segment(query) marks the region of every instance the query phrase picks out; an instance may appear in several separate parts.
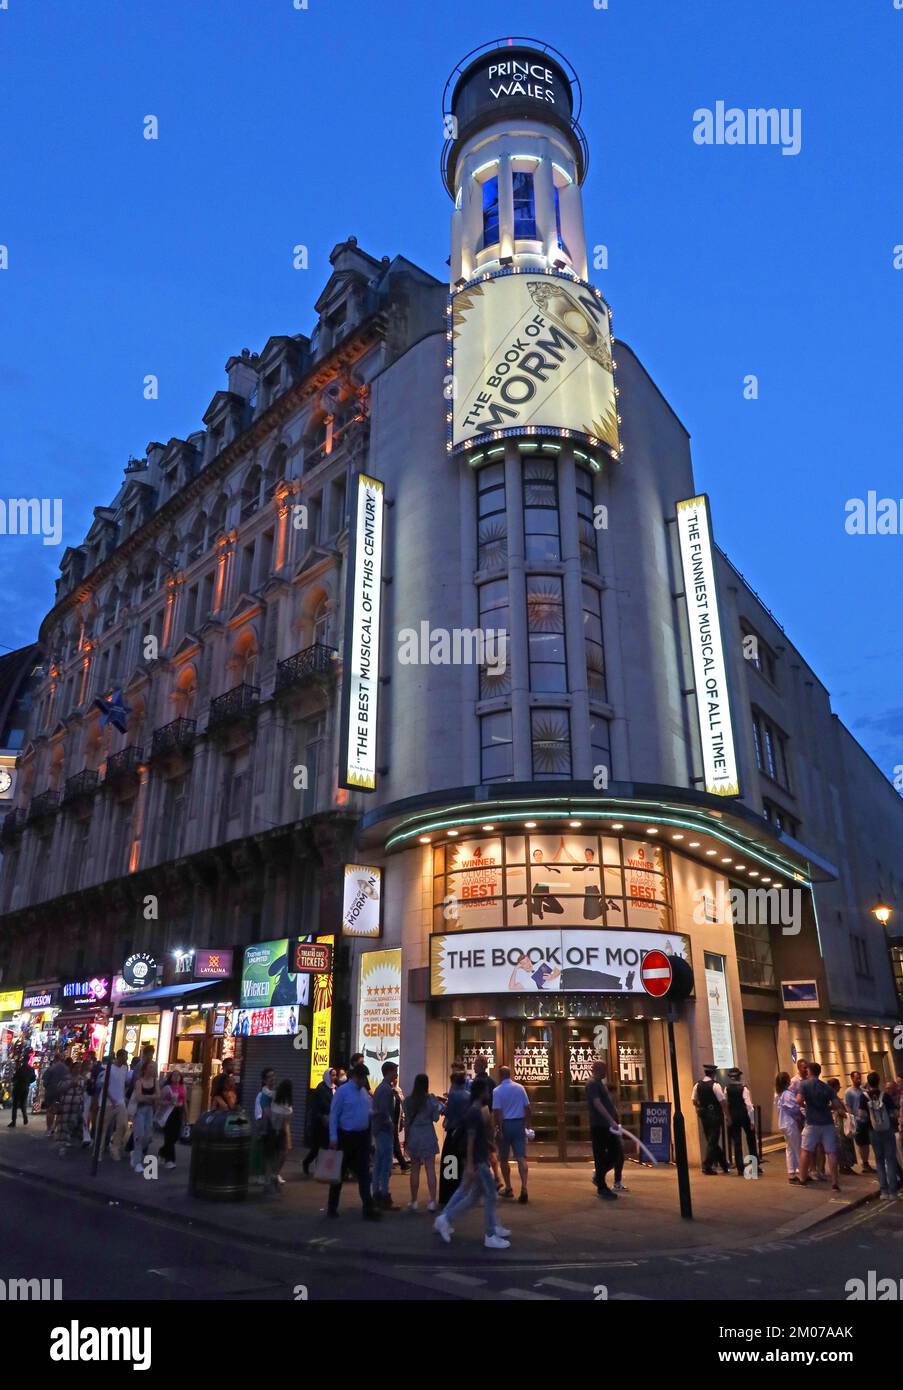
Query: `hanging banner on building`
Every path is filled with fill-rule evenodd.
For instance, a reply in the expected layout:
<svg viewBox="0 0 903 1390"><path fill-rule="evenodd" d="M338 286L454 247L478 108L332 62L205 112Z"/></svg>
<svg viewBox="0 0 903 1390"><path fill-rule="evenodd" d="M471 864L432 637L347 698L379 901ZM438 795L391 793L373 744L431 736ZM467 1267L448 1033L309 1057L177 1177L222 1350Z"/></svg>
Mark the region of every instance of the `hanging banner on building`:
<svg viewBox="0 0 903 1390"><path fill-rule="evenodd" d="M640 966L645 953L658 949L690 961L689 938L679 934L637 930L533 929L526 931L457 932L430 936L432 996L518 992L543 993L575 991L643 995Z"/></svg>
<svg viewBox="0 0 903 1390"><path fill-rule="evenodd" d="M590 284L555 272L504 272L465 286L450 297L449 318L455 391L451 412L449 449L525 431L568 432L594 445L606 445L611 455L618 458L620 447L608 307L600 295Z"/></svg>
<svg viewBox="0 0 903 1390"><path fill-rule="evenodd" d="M344 869L342 934L346 936L379 937L381 929L381 869L374 867L349 864Z"/></svg>
<svg viewBox="0 0 903 1390"><path fill-rule="evenodd" d="M339 787L373 792L376 786L376 749L379 679L380 624L384 507L384 486L382 482L362 473L358 476L357 495L347 578Z"/></svg>
<svg viewBox="0 0 903 1390"><path fill-rule="evenodd" d="M331 967L329 971L315 976L313 986L312 1048L311 1059L311 1086L316 1087L330 1065L331 1023L333 996L333 975ZM327 946L333 952L335 941L333 936L318 937L318 942Z"/></svg>
<svg viewBox="0 0 903 1390"><path fill-rule="evenodd" d="M241 1010L274 1008L308 1003L310 992L310 975L292 970L292 949L296 943L288 938L255 944L245 948L239 1004Z"/></svg>
<svg viewBox="0 0 903 1390"><path fill-rule="evenodd" d="M735 1064L729 1001L724 956L705 951L704 957L705 977L712 1045L712 1059L716 1068L732 1068Z"/></svg>
<svg viewBox="0 0 903 1390"><path fill-rule="evenodd" d="M725 655L718 606L714 548L708 498L703 495L676 502L676 512L694 677L696 707L702 748L705 791L715 795L738 796L740 791L732 725Z"/></svg>
<svg viewBox="0 0 903 1390"><path fill-rule="evenodd" d="M372 1077L381 1079L380 1072L383 1062L390 1061L400 1065L400 1038L402 959L401 949L364 952L360 958L360 971L358 1025L358 1049L363 1055Z"/></svg>

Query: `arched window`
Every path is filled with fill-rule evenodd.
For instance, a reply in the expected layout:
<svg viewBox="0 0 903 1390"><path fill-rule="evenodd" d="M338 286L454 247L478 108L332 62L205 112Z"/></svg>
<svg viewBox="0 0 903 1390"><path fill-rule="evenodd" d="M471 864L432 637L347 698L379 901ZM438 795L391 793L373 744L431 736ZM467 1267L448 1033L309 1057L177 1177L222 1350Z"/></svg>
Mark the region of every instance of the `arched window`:
<svg viewBox="0 0 903 1390"><path fill-rule="evenodd" d="M173 697L173 701L176 716L182 718L194 718L197 699L197 676L194 666L188 666L177 676Z"/></svg>
<svg viewBox="0 0 903 1390"><path fill-rule="evenodd" d="M221 493L217 498L209 516L208 535L210 542L225 529L228 504L228 499L225 493Z"/></svg>
<svg viewBox="0 0 903 1390"><path fill-rule="evenodd" d="M331 620L332 616L328 600L324 598L315 610L313 628L313 643L326 646L331 646L332 624Z"/></svg>
<svg viewBox="0 0 903 1390"><path fill-rule="evenodd" d="M262 471L256 463L249 470L245 478L241 492L241 516L242 520L254 514L260 506Z"/></svg>
<svg viewBox="0 0 903 1390"><path fill-rule="evenodd" d="M253 629L248 628L244 632L240 633L236 641L232 665L235 675L236 684L256 685L256 681L258 662L258 647L256 635Z"/></svg>
<svg viewBox="0 0 903 1390"><path fill-rule="evenodd" d="M204 553L206 547L207 529L207 520L206 513L201 509L194 518L186 537L186 543L187 549L186 562L190 564Z"/></svg>
<svg viewBox="0 0 903 1390"><path fill-rule="evenodd" d="M277 483L285 476L287 467L287 448L286 444L280 444L272 452L266 466L263 481L263 492L265 500L269 500L272 496Z"/></svg>

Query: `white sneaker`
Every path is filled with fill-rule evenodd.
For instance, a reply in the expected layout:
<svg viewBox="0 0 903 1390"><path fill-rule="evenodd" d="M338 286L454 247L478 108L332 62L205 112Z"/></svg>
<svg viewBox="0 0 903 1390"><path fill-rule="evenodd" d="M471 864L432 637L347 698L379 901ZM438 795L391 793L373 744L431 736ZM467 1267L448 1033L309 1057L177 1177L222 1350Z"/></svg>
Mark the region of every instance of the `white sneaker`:
<svg viewBox="0 0 903 1390"><path fill-rule="evenodd" d="M484 1241L484 1247L491 1249L499 1249L498 1250L510 1248L510 1241L499 1236L497 1232L493 1234L485 1236Z"/></svg>
<svg viewBox="0 0 903 1390"><path fill-rule="evenodd" d="M276 1174L276 1180L277 1184L283 1185L287 1182L281 1174Z"/></svg>
<svg viewBox="0 0 903 1390"><path fill-rule="evenodd" d="M427 1212L435 1212L437 1208L437 1204L435 1200L430 1200L427 1205Z"/></svg>
<svg viewBox="0 0 903 1390"><path fill-rule="evenodd" d="M176 1163L173 1161L167 1161L164 1166L167 1169L171 1170L176 1168Z"/></svg>
<svg viewBox="0 0 903 1390"><path fill-rule="evenodd" d="M508 1229L500 1225L496 1225L493 1234L498 1237L505 1239L511 1235L511 1231Z"/></svg>
<svg viewBox="0 0 903 1390"><path fill-rule="evenodd" d="M433 1224L433 1229L443 1240L447 1244L451 1243L452 1229L447 1219L444 1215L440 1215L435 1220Z"/></svg>
<svg viewBox="0 0 903 1390"><path fill-rule="evenodd" d="M413 1201L408 1203L405 1209L409 1212L416 1213L419 1209L417 1201Z"/></svg>
<svg viewBox="0 0 903 1390"><path fill-rule="evenodd" d="M613 1184L613 1191L621 1193L627 1193L630 1189L624 1184L620 1182Z"/></svg>

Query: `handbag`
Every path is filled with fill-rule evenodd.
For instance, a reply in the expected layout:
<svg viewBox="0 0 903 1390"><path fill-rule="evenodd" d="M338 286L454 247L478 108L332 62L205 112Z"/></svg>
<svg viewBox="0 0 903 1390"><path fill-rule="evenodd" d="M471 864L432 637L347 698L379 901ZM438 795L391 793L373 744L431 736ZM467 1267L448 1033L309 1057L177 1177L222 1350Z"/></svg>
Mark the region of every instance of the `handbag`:
<svg viewBox="0 0 903 1390"><path fill-rule="evenodd" d="M316 1181L331 1184L341 1183L343 1160L343 1152L339 1149L321 1149L316 1159L314 1171L314 1177Z"/></svg>

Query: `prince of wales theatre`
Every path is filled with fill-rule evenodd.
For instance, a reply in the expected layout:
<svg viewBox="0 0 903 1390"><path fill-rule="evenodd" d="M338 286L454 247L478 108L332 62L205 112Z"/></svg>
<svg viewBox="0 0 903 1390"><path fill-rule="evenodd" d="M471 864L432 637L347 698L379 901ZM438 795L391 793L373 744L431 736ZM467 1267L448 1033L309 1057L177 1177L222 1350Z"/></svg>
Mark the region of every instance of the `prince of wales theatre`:
<svg viewBox="0 0 903 1390"><path fill-rule="evenodd" d="M695 487L687 432L630 347L612 337L610 308L589 279L581 196L588 160L577 75L560 53L519 39L473 52L451 74L443 108L451 132L441 168L454 208L445 335L426 336L384 375L350 558L340 781L366 802L356 844L361 864L347 867L343 943L351 947L352 1032L372 1071L395 1059L406 1090L420 1070L443 1093L453 1060L507 1065L531 1098L534 1158L573 1159L590 1154L584 1085L601 1058L625 1126L639 1136L644 1104L675 1105L666 1017L673 1010L677 1076L691 1159L699 1160L699 1134L689 1097L704 1064L741 1069L769 1133L775 1073L808 1056L841 1077L855 1065L893 1075L893 1027L900 1014L890 946L871 908L892 888L885 873L853 875L853 860L893 862L903 844L899 797L831 712L827 696L785 634L714 541L710 500ZM409 426L409 401L426 401L439 378L453 383L413 465L394 444ZM870 991L850 991L846 936L868 935L874 979ZM663 992L677 960L691 967L692 991L679 1004ZM828 802L859 793L870 812L849 804L829 820ZM835 755L855 771L837 788L828 769ZM454 641L460 633L483 641L472 660Z"/></svg>

